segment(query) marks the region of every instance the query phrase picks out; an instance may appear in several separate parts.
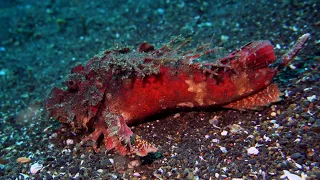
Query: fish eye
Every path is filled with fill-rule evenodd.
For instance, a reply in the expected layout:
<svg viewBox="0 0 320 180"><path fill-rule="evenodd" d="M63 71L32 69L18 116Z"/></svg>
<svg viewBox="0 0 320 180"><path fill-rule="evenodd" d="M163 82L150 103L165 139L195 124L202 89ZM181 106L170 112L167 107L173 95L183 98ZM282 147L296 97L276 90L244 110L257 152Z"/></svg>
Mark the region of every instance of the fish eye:
<svg viewBox="0 0 320 180"><path fill-rule="evenodd" d="M68 84L72 86L73 85L76 83L73 81L69 81Z"/></svg>
<svg viewBox="0 0 320 180"><path fill-rule="evenodd" d="M79 89L78 84L75 80L70 80L66 82L66 84L68 88L69 91L77 91Z"/></svg>

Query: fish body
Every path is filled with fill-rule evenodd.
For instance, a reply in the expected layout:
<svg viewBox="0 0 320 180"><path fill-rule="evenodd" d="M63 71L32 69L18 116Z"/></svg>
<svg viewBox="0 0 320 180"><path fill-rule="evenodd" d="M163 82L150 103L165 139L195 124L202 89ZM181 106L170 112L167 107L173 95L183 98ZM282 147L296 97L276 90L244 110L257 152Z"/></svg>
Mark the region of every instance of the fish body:
<svg viewBox="0 0 320 180"><path fill-rule="evenodd" d="M67 89L63 90L55 87L45 100L45 106L49 116L63 123L69 124L74 130L89 133L81 142L94 141L94 149L98 150L97 139L103 135L103 143L106 150L114 150L122 155L133 154L144 156L151 152L157 152L157 148L140 137L133 134L128 125L140 123L147 117L167 109L186 107L214 107L231 108L240 110L255 109L280 100L280 89L272 81L279 71L289 64L303 47L309 37L308 33L299 38L296 44L280 60L276 59L273 47L269 41L254 41L233 52L225 57L212 61L203 61L203 59L216 51L218 49L209 49L207 44L188 51L182 51L183 47L189 40L178 37L158 49L147 43L143 43L135 50L124 48L106 50L90 59L85 66L79 65L73 68L66 80Z"/></svg>

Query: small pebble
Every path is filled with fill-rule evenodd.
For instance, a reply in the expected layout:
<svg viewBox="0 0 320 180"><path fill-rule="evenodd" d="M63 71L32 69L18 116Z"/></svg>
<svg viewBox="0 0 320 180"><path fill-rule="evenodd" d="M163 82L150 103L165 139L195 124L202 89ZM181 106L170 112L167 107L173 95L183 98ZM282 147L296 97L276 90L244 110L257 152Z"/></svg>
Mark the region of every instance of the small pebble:
<svg viewBox="0 0 320 180"><path fill-rule="evenodd" d="M107 169L110 165L111 167L111 162L107 159L102 159L101 161L100 159L99 166L101 169Z"/></svg>
<svg viewBox="0 0 320 180"><path fill-rule="evenodd" d="M255 155L259 154L259 150L255 147L251 147L247 149L247 154L250 155Z"/></svg>
<svg viewBox="0 0 320 180"><path fill-rule="evenodd" d="M176 118L180 117L180 113L176 113L173 117L173 118L177 119Z"/></svg>
<svg viewBox="0 0 320 180"><path fill-rule="evenodd" d="M228 132L224 130L224 131L221 132L222 137L223 136L225 136L229 133Z"/></svg>
<svg viewBox="0 0 320 180"><path fill-rule="evenodd" d="M209 120L209 123L213 125L217 125L219 123L218 118L218 116L214 116L213 118Z"/></svg>
<svg viewBox="0 0 320 180"><path fill-rule="evenodd" d="M302 169L302 166L300 164L296 163L295 164L297 168Z"/></svg>
<svg viewBox="0 0 320 180"><path fill-rule="evenodd" d="M48 138L53 139L51 138L55 138L59 135L57 133L54 133Z"/></svg>
<svg viewBox="0 0 320 180"><path fill-rule="evenodd" d="M17 159L17 163L22 164L23 163L27 163L31 161L31 159L26 157L20 157Z"/></svg>
<svg viewBox="0 0 320 180"><path fill-rule="evenodd" d="M291 156L292 159L296 160L301 157L301 154L299 153L293 153Z"/></svg>
<svg viewBox="0 0 320 180"><path fill-rule="evenodd" d="M234 134L241 134L244 130L245 129L240 126L241 125L235 124L230 125L232 126L227 126L230 128L230 132Z"/></svg>
<svg viewBox="0 0 320 180"><path fill-rule="evenodd" d="M211 141L215 143L219 143L220 142L219 139L212 139Z"/></svg>
<svg viewBox="0 0 320 180"><path fill-rule="evenodd" d="M229 36L225 35L221 35L220 39L221 39L222 42L227 42L229 40Z"/></svg>
<svg viewBox="0 0 320 180"><path fill-rule="evenodd" d="M139 166L141 164L139 160L135 160L131 161L128 165L129 168L133 168Z"/></svg>
<svg viewBox="0 0 320 180"><path fill-rule="evenodd" d="M78 173L80 169L79 166L72 166L68 168L69 172L74 175Z"/></svg>
<svg viewBox="0 0 320 180"><path fill-rule="evenodd" d="M297 106L296 104L290 104L290 107L289 105L290 109L294 110Z"/></svg>
<svg viewBox="0 0 320 180"><path fill-rule="evenodd" d="M71 145L74 144L74 141L71 139L67 139L66 142L67 145Z"/></svg>
<svg viewBox="0 0 320 180"><path fill-rule="evenodd" d="M102 172L103 174L103 169L98 169L97 172L101 174Z"/></svg>
<svg viewBox="0 0 320 180"><path fill-rule="evenodd" d="M219 173L215 173L215 177L218 178L219 178L220 174L219 176Z"/></svg>
<svg viewBox="0 0 320 180"><path fill-rule="evenodd" d="M227 153L228 152L226 148L221 146L220 145L220 149L223 153Z"/></svg>
<svg viewBox="0 0 320 180"><path fill-rule="evenodd" d="M7 71L3 69L2 70L1 68L0 73L1 76L6 75Z"/></svg>

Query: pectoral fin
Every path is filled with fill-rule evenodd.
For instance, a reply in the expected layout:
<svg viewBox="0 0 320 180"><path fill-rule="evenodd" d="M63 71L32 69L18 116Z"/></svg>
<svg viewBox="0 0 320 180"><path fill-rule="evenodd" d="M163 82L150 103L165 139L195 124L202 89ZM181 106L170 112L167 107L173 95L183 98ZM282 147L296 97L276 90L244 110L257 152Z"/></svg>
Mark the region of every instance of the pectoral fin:
<svg viewBox="0 0 320 180"><path fill-rule="evenodd" d="M281 94L277 84L272 84L268 86L268 87L257 93L237 101L233 102L230 103L222 107L227 108L228 108L240 110L258 110L262 108L263 107L267 106L271 103L277 102L281 100L280 96Z"/></svg>

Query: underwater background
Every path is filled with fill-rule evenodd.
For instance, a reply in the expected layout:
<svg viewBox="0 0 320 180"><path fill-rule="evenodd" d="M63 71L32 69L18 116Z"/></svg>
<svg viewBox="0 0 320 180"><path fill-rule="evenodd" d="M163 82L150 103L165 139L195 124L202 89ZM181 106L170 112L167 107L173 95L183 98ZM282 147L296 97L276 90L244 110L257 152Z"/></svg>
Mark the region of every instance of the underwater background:
<svg viewBox="0 0 320 180"><path fill-rule="evenodd" d="M319 159L320 135L320 106L319 102L320 90L320 47L320 24L319 1L283 0L239 1L227 0L203 1L163 0L159 1L143 0L138 1L68 0L0 0L0 155L0 179L163 179L230 179L234 178L251 179L286 179L295 178L320 179ZM176 112L133 127L133 131L160 146L162 157L151 159L123 157L111 152L94 152L88 147L79 146L80 139L60 129L61 125L53 119L48 119L43 108L43 100L54 86L62 87L62 83L72 68L80 63L84 64L93 56L104 50L120 44L134 48L145 41L158 47L170 41L171 37L181 35L193 40L190 46L211 42L212 47L223 47L217 56L221 57L251 41L258 40L269 40L275 47L277 57L281 57L298 38L305 33L310 33L311 37L306 46L288 68L275 78L283 94L283 100L261 111L252 111L242 112L231 110ZM251 147L258 147L259 155L248 155L247 150ZM211 121L213 117L218 117L217 123ZM232 133L235 128L238 133Z"/></svg>

